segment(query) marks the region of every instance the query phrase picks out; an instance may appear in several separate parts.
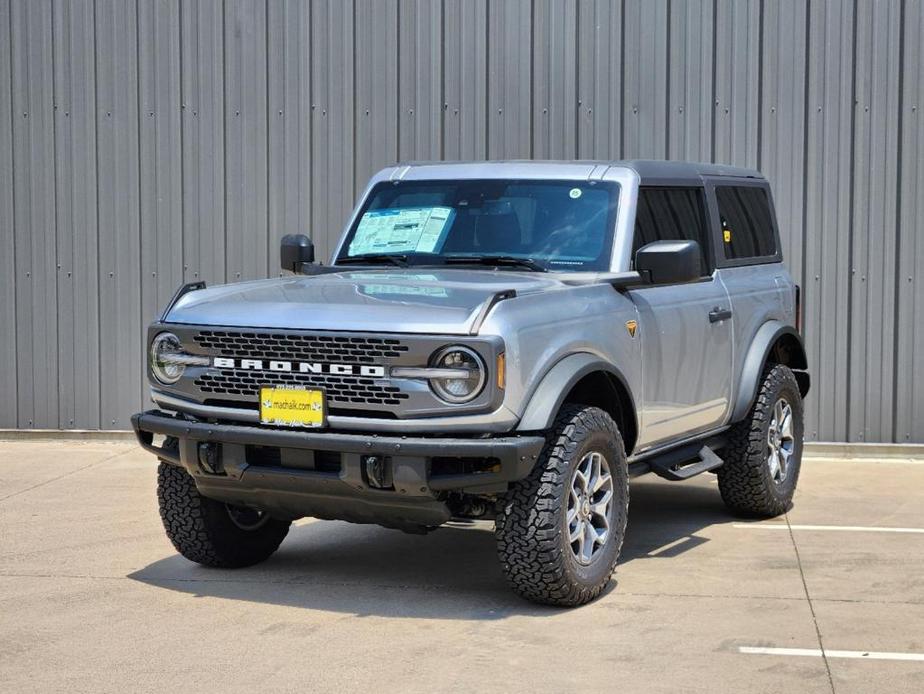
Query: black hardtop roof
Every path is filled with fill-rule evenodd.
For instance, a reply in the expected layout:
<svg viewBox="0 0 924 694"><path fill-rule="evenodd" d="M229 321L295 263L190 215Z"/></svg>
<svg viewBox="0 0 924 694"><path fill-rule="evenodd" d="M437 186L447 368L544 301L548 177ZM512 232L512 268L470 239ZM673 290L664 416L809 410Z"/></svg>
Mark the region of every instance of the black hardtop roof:
<svg viewBox="0 0 924 694"><path fill-rule="evenodd" d="M612 162L612 165L623 165L636 171L644 183L651 179L698 178L702 176L724 176L763 179L764 177L760 172L754 169L714 163L662 160L627 160Z"/></svg>

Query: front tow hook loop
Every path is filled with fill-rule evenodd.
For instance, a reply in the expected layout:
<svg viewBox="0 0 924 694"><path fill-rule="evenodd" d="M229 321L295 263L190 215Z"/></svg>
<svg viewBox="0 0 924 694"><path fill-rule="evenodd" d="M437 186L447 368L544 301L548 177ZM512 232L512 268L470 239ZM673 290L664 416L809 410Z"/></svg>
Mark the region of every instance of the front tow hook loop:
<svg viewBox="0 0 924 694"><path fill-rule="evenodd" d="M221 453L221 445L210 442L199 442L197 448L197 453L198 463L201 469L208 474L217 475L221 475L225 474Z"/></svg>
<svg viewBox="0 0 924 694"><path fill-rule="evenodd" d="M378 489L394 489L394 484L390 461L387 457L376 455L368 455L362 457L364 471L366 480L370 487Z"/></svg>

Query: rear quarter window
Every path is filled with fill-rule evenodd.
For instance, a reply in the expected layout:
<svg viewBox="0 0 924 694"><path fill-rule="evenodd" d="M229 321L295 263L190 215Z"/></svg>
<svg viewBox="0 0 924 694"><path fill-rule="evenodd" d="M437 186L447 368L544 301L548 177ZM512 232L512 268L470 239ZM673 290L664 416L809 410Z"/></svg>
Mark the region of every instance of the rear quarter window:
<svg viewBox="0 0 924 694"><path fill-rule="evenodd" d="M769 196L764 188L753 186L717 186L715 190L721 226L722 242L725 258L731 260L741 260L776 256L778 251L777 242Z"/></svg>

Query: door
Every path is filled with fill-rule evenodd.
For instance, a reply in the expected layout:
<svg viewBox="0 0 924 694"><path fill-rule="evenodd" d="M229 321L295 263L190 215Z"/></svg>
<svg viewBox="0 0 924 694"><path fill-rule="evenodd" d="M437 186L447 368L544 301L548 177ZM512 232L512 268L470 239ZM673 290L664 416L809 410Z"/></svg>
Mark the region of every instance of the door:
<svg viewBox="0 0 924 694"><path fill-rule="evenodd" d="M728 294L715 268L703 188L683 187L640 187L633 250L657 240L693 240L700 244L702 276L699 281L677 285L638 287L628 293L638 308L643 380L640 447L645 448L708 430L724 423L730 406L732 353L732 318Z"/></svg>
<svg viewBox="0 0 924 694"><path fill-rule="evenodd" d="M771 319L791 324L795 323L795 300L792 280L782 262L778 231L768 184L762 179L731 179L724 177L707 180L707 197L712 187L721 235L717 240L719 250L717 260L718 274L731 297L734 314L734 341L737 346L733 365L734 387L737 391L749 347L761 326Z"/></svg>

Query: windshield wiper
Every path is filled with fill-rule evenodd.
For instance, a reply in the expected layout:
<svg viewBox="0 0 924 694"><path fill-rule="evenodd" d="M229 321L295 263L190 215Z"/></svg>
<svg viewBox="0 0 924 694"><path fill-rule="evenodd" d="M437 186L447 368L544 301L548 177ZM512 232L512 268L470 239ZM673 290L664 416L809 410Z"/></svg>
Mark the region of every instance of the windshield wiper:
<svg viewBox="0 0 924 694"><path fill-rule="evenodd" d="M400 254L370 253L368 254L363 254L338 258L335 264L340 265L355 263L356 264L367 264L385 262L400 267L408 267L408 256Z"/></svg>
<svg viewBox="0 0 924 694"><path fill-rule="evenodd" d="M446 264L478 264L498 267L502 266L519 267L525 268L537 272L547 272L546 268L531 258L523 258L511 256L497 255L484 255L480 256L455 256L443 258Z"/></svg>

